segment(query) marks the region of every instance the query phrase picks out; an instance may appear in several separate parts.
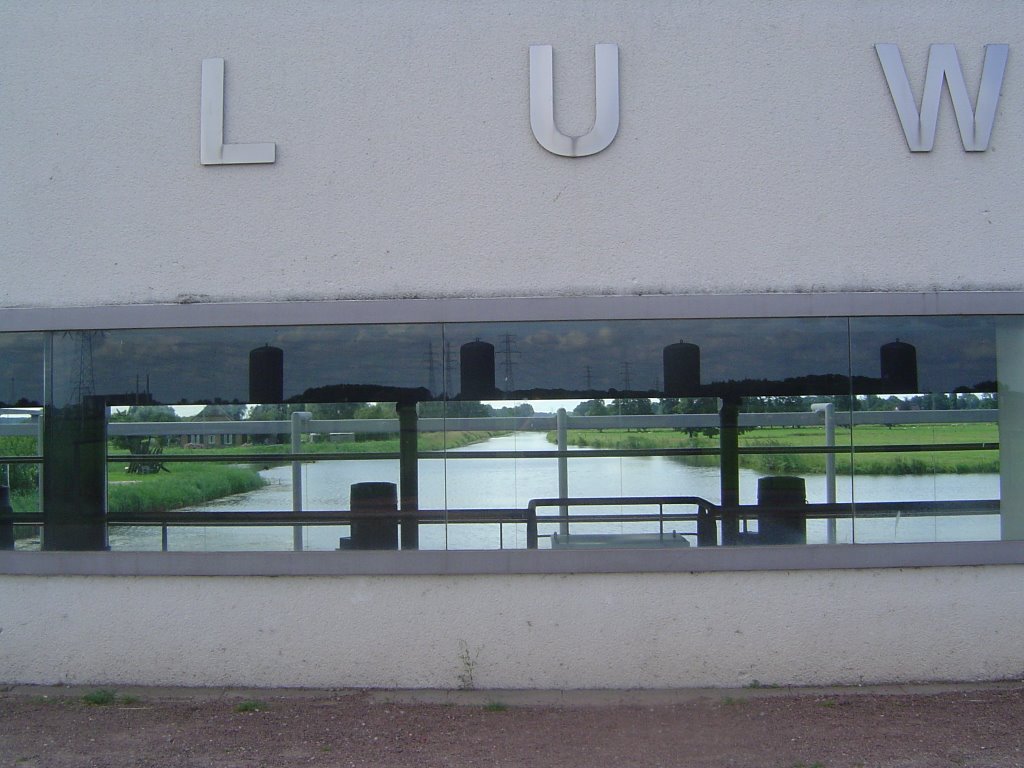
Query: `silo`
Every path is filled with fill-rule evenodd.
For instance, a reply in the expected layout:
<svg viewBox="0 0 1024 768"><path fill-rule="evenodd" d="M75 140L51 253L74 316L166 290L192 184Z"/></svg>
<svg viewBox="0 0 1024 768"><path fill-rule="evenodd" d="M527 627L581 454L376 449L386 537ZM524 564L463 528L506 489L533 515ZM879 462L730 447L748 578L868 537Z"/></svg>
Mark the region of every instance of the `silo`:
<svg viewBox="0 0 1024 768"><path fill-rule="evenodd" d="M880 353L882 392L889 393L919 393L916 354L916 348L912 345L898 340L881 346Z"/></svg>
<svg viewBox="0 0 1024 768"><path fill-rule="evenodd" d="M249 402L258 404L263 403L280 403L283 399L283 349L267 345L251 350L249 357Z"/></svg>
<svg viewBox="0 0 1024 768"><path fill-rule="evenodd" d="M496 394L495 381L495 348L493 344L477 340L462 345L460 352L460 398L465 399L486 399L493 398Z"/></svg>
<svg viewBox="0 0 1024 768"><path fill-rule="evenodd" d="M681 341L664 347L663 352L663 366L664 394L669 397L698 396L700 389L700 346Z"/></svg>

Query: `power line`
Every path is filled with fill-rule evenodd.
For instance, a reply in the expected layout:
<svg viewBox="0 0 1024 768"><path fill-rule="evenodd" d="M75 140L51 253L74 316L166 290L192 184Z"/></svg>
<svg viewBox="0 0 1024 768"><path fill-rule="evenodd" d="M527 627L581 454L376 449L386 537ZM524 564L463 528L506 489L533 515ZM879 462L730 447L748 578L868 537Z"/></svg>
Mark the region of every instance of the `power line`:
<svg viewBox="0 0 1024 768"><path fill-rule="evenodd" d="M513 334L505 334L501 338L504 369L504 385L503 389L507 392L515 391L514 374L514 368L515 364L513 357L520 354L515 346L516 338Z"/></svg>

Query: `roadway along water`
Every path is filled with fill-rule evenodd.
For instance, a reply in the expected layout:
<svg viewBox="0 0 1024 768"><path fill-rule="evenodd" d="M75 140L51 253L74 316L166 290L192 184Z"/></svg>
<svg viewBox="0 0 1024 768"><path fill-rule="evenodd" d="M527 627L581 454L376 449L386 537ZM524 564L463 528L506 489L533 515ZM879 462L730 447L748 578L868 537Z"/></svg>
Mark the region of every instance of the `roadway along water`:
<svg viewBox="0 0 1024 768"><path fill-rule="evenodd" d="M557 461L555 457L534 459L420 460L420 508L525 508L531 499L558 496ZM673 457L580 458L568 460L569 494L578 496L697 495L715 503L719 501L718 467L693 467ZM849 502L855 493L857 502L958 499L998 499L1000 477L995 474L969 475L858 476L854 484L842 474L837 480L837 501ZM980 540L999 539L999 515L968 517L838 520L836 541L843 543L861 542ZM399 483L398 459L374 461L322 461L302 465L304 510L348 510L350 487L355 482L380 481ZM285 550L293 548L291 527L208 527L170 528L170 550ZM488 549L525 547L525 525L497 524L421 525L421 549ZM265 488L194 508L203 511L225 510L282 511L292 509L291 466L280 466L261 472L269 483ZM487 451L554 451L543 433L520 432L457 449L460 454ZM159 529L113 527L110 536L112 549L160 549ZM336 550L340 536L348 536L348 526L307 526L303 532L304 549ZM657 530L655 524L609 523L572 526L575 533L625 533ZM756 503L758 473L744 468L740 473L741 504ZM824 502L826 497L825 476L806 476L808 502ZM808 543L826 542L825 521L808 521ZM586 513L620 514L622 507L587 508ZM666 523L666 530L693 531L693 523ZM541 533L552 533L554 526L541 526ZM655 506L641 511L657 512Z"/></svg>

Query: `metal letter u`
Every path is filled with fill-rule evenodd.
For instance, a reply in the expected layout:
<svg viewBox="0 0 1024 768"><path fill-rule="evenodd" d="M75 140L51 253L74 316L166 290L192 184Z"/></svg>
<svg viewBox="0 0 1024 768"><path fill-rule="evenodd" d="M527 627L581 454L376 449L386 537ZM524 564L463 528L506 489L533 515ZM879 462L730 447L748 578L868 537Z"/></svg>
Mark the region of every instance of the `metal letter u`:
<svg viewBox="0 0 1024 768"><path fill-rule="evenodd" d="M557 129L554 119L554 97L552 51L551 45L530 45L530 117L533 134L540 145L553 154L569 157L581 157L596 154L609 146L616 136L619 125L619 83L618 46L614 44L596 44L595 49L595 91L596 99L595 122L591 131L584 136L570 137L563 134Z"/></svg>

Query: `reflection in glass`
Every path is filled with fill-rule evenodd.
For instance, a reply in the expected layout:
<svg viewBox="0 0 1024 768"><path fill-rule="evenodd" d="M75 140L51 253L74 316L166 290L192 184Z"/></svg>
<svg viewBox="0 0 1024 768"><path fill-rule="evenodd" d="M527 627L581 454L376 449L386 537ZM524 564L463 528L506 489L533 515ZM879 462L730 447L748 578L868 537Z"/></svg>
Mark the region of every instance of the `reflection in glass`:
<svg viewBox="0 0 1024 768"><path fill-rule="evenodd" d="M42 522L44 548L103 549L109 529L114 548L391 549L672 547L1005 538L1024 538L1015 472L1024 451L1016 437L1023 381L1013 361L1023 359L1019 320L978 317L894 317L528 322L122 330L0 335L0 409L19 403L24 411L0 414L1 439L26 437L32 446L10 446L9 458L34 452L40 402L45 404ZM227 475L227 467L250 473L252 486L188 505L144 503L135 520L127 519L123 500L202 466L208 475ZM22 465L14 463L4 471L23 485ZM228 527L229 514L262 515Z"/></svg>
<svg viewBox="0 0 1024 768"><path fill-rule="evenodd" d="M1000 409L996 397L996 329L992 317L906 317L902 318L855 318L851 320L851 358L855 393L852 435L855 448L852 496L856 511L853 522L855 540L862 542L985 539L998 537Z"/></svg>

